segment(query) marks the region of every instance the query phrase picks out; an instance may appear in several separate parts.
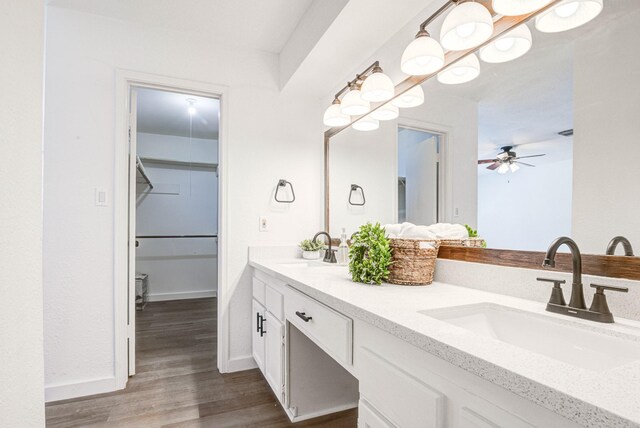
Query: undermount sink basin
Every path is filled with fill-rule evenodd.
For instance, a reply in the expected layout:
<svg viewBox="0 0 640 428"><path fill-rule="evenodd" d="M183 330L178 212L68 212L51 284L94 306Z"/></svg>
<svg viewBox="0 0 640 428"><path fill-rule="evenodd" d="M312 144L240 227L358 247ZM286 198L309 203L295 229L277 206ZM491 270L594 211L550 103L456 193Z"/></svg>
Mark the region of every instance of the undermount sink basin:
<svg viewBox="0 0 640 428"><path fill-rule="evenodd" d="M640 340L630 336L628 338L615 336L584 326L570 322L564 322L548 316L528 312L491 303L481 303L440 309L420 311L420 313L465 329L478 335L498 340L575 366L594 371L605 371L640 359Z"/></svg>

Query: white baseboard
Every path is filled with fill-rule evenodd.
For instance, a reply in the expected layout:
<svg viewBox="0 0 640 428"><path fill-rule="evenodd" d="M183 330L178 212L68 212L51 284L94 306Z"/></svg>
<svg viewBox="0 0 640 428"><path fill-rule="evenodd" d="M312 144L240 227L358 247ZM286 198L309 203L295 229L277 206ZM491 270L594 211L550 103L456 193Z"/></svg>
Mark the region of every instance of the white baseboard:
<svg viewBox="0 0 640 428"><path fill-rule="evenodd" d="M209 290L205 291L190 291L184 292L166 293L148 294L148 301L153 302L161 301L178 300L192 299L205 298L209 298L216 297L216 290Z"/></svg>
<svg viewBox="0 0 640 428"><path fill-rule="evenodd" d="M115 377L110 377L106 378L100 378L76 383L58 384L45 386L45 402L50 402L97 394L105 393L114 391L118 389Z"/></svg>
<svg viewBox="0 0 640 428"><path fill-rule="evenodd" d="M230 372L235 372L257 368L257 365L255 361L252 356L248 356L244 357L240 357L229 360L227 364L227 372L232 373Z"/></svg>

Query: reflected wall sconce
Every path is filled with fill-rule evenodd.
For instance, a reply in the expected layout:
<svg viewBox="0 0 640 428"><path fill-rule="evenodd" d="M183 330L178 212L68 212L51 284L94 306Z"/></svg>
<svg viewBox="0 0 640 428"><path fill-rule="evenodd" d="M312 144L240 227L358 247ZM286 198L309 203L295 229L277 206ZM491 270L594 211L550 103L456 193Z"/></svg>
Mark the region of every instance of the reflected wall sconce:
<svg viewBox="0 0 640 428"><path fill-rule="evenodd" d="M351 186L349 196L348 203L353 206L364 206L366 202L364 191L362 187L356 184L351 184ZM354 193L358 194L358 190L361 195L362 201L361 203L353 202L352 196L353 198Z"/></svg>
<svg viewBox="0 0 640 428"><path fill-rule="evenodd" d="M274 198L277 202L282 203L293 203L295 200L295 195L294 190L292 184L288 181L284 179L280 179L278 182L275 193ZM278 193L281 188L284 191L288 184L289 187L291 192L291 199L278 199Z"/></svg>

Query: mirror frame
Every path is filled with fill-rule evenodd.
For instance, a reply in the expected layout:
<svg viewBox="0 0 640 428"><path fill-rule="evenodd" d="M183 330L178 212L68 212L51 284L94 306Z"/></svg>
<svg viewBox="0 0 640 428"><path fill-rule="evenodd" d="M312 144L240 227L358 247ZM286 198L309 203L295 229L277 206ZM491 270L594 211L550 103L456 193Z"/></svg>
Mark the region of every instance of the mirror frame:
<svg viewBox="0 0 640 428"><path fill-rule="evenodd" d="M456 247L441 247L437 258L444 259L540 270L545 256L545 252L478 248ZM583 274L635 280L640 280L640 257L613 256L582 254ZM512 17L504 16L494 22L494 31L492 36L483 44L474 48L462 51L449 51L445 53L445 61L444 68L459 61L519 25L527 22L534 17L561 2L563 0L554 0L543 8L526 15ZM350 127L367 115L363 115L354 118L346 126L329 128L324 132L324 230L328 231L330 224L330 178L329 159L331 138ZM413 88L436 76L436 72L431 74L422 76L410 76L396 85L394 99ZM556 267L550 271L572 272L571 254L558 253ZM369 113L376 110L391 100L384 102L374 103Z"/></svg>

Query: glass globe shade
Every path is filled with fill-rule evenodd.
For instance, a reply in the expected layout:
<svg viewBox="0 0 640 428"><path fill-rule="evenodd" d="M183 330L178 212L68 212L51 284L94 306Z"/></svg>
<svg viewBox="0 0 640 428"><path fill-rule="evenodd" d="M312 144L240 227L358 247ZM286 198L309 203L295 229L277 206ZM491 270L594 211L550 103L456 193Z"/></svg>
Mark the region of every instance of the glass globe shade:
<svg viewBox="0 0 640 428"><path fill-rule="evenodd" d="M457 4L446 17L441 28L440 39L442 46L447 49L457 51L470 49L478 46L490 38L493 33L493 20L491 14L487 8L480 3L470 2Z"/></svg>
<svg viewBox="0 0 640 428"><path fill-rule="evenodd" d="M495 12L501 15L508 16L516 16L528 14L545 7L554 0L492 0L492 7Z"/></svg>
<svg viewBox="0 0 640 428"><path fill-rule="evenodd" d="M399 108L409 108L418 106L424 103L424 93L422 87L419 85L415 86L398 97L392 100L392 105Z"/></svg>
<svg viewBox="0 0 640 428"><path fill-rule="evenodd" d="M326 126L333 127L344 126L350 124L350 116L343 114L340 109L340 104L336 103L329 106L325 111L324 115L323 122Z"/></svg>
<svg viewBox="0 0 640 428"><path fill-rule="evenodd" d="M508 172L509 170L509 166L507 163L503 163L498 167L497 172L500 174L504 174Z"/></svg>
<svg viewBox="0 0 640 428"><path fill-rule="evenodd" d="M532 45L532 34L526 24L522 24L493 41L480 49L480 58L487 63L501 63L510 61L520 57L527 53L530 49Z"/></svg>
<svg viewBox="0 0 640 428"><path fill-rule="evenodd" d="M371 102L381 102L386 101L392 98L395 92L395 88L393 82L387 75L382 72L374 72L364 80L361 89L361 96L363 100Z"/></svg>
<svg viewBox="0 0 640 428"><path fill-rule="evenodd" d="M360 131L371 131L375 130L379 128L379 121L370 117L371 116L365 116L356 122L352 125L353 129Z"/></svg>
<svg viewBox="0 0 640 428"><path fill-rule="evenodd" d="M399 109L395 106L390 103L387 103L382 106L376 110L373 111L368 115L373 118L380 121L384 121L396 119L399 115Z"/></svg>
<svg viewBox="0 0 640 428"><path fill-rule="evenodd" d="M438 74L437 78L440 83L447 84L459 84L471 81L478 77L480 73L480 64L476 54L470 54L446 68Z"/></svg>
<svg viewBox="0 0 640 428"><path fill-rule="evenodd" d="M403 72L409 75L425 75L433 73L439 70L444 65L444 52L440 44L434 39L426 35L415 38L404 50L401 60L401 68Z"/></svg>
<svg viewBox="0 0 640 428"><path fill-rule="evenodd" d="M362 99L361 91L357 89L352 89L344 96L341 102L340 106L341 106L340 110L342 114L347 115L362 115L368 113L370 110L370 103L367 101Z"/></svg>
<svg viewBox="0 0 640 428"><path fill-rule="evenodd" d="M560 32L576 28L587 23L597 17L603 9L603 0L566 0L536 16L535 25L536 29L542 32L549 33Z"/></svg>

